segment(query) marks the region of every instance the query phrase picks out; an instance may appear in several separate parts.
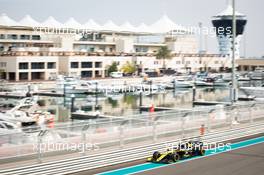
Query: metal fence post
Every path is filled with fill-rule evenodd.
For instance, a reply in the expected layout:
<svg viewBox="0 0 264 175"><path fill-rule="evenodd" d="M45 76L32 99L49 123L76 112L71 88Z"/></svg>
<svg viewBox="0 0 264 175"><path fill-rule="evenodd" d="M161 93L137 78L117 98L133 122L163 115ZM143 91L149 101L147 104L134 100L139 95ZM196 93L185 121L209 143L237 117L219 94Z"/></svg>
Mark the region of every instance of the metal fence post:
<svg viewBox="0 0 264 175"><path fill-rule="evenodd" d="M86 133L90 126L88 125L90 124L85 124L83 128L82 129L82 141L84 145L84 148L86 148ZM83 156L87 155L86 154L85 149L83 149Z"/></svg>
<svg viewBox="0 0 264 175"><path fill-rule="evenodd" d="M256 104L255 103L251 105L249 109L250 113L249 116L250 114L250 123L253 123L253 118L254 112L253 114L254 109L253 111L252 107L253 109Z"/></svg>
<svg viewBox="0 0 264 175"><path fill-rule="evenodd" d="M232 130L233 126L234 117L236 114L236 106L232 106L232 110L231 108L232 111L230 117L230 127Z"/></svg>
<svg viewBox="0 0 264 175"><path fill-rule="evenodd" d="M153 131L152 129L153 137L153 142L155 143L157 140L157 135L156 131L157 127L156 129L157 125L157 121L154 121L153 124Z"/></svg>
<svg viewBox="0 0 264 175"><path fill-rule="evenodd" d="M153 89L152 85L153 83L151 79L150 82L150 88L149 91L151 96L153 92L152 91L152 87Z"/></svg>
<svg viewBox="0 0 264 175"><path fill-rule="evenodd" d="M173 84L173 90L175 94L176 91L176 79L174 77Z"/></svg>
<svg viewBox="0 0 264 175"><path fill-rule="evenodd" d="M197 87L193 86L192 91L193 92L192 95L192 106L194 107L196 105L194 105L196 98L196 88Z"/></svg>
<svg viewBox="0 0 264 175"><path fill-rule="evenodd" d="M208 114L207 123L207 132L209 133L211 130L211 116L213 113L213 111L214 113L216 109L211 109Z"/></svg>
<svg viewBox="0 0 264 175"><path fill-rule="evenodd" d="M124 146L124 125L129 121L127 120L126 120L122 122L121 123L119 127L119 132L120 130L119 134L120 146L122 149Z"/></svg>
<svg viewBox="0 0 264 175"><path fill-rule="evenodd" d="M157 122L161 116L156 116L154 119L152 131L153 139L154 144L157 140Z"/></svg>
<svg viewBox="0 0 264 175"><path fill-rule="evenodd" d="M71 96L71 115L74 111L75 113L74 101L75 103L75 95L73 93Z"/></svg>
<svg viewBox="0 0 264 175"><path fill-rule="evenodd" d="M38 135L38 150L37 148L38 153L37 151L38 156L37 157L38 163L42 163L42 150L41 152L42 148L42 137L46 134L47 130L41 130Z"/></svg>
<svg viewBox="0 0 264 175"><path fill-rule="evenodd" d="M142 103L142 90L140 90L139 101L139 111L141 115L142 113L142 112L141 108L143 104Z"/></svg>
<svg viewBox="0 0 264 175"><path fill-rule="evenodd" d="M181 118L181 138L184 139L185 135L185 125L184 127L185 123L185 118L188 114L189 113L185 113Z"/></svg>

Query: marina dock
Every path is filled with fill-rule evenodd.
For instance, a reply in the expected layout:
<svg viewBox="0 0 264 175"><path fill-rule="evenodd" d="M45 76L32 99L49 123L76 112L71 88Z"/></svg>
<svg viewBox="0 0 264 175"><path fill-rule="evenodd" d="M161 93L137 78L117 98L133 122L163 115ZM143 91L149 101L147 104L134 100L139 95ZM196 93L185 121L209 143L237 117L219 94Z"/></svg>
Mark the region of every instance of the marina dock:
<svg viewBox="0 0 264 175"><path fill-rule="evenodd" d="M218 105L227 105L227 106L231 105L231 102L226 102L212 101L195 101L194 100L193 105L201 105L199 106L203 105L207 106Z"/></svg>

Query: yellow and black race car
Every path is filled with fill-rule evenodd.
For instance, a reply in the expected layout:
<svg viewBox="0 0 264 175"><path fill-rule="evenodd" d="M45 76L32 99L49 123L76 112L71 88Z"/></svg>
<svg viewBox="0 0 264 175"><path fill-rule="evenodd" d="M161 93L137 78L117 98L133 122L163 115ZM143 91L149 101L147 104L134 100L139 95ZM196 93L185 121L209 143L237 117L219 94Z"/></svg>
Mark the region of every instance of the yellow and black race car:
<svg viewBox="0 0 264 175"><path fill-rule="evenodd" d="M162 153L161 154L158 150L154 152L152 157L148 158L149 163L150 162L159 163L171 163L179 161L179 160L191 157L197 156L201 156L205 155L205 151L203 148L203 142L197 141L188 141L190 142L181 143L176 147L171 148L173 149L168 149L168 150Z"/></svg>

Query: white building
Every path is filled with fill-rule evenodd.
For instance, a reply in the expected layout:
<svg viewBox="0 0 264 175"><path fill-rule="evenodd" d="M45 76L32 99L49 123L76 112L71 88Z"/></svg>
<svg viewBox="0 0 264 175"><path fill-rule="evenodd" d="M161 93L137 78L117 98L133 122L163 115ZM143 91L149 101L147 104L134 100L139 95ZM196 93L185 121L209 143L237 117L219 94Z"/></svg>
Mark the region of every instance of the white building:
<svg viewBox="0 0 264 175"><path fill-rule="evenodd" d="M156 22L149 26L142 24L136 27L127 22L119 26L110 20L103 25L97 24L94 20L90 19L85 24L81 24L73 18L68 19L64 24L51 17L41 23L33 19L28 15L18 22L15 21L3 13L0 17L0 69L2 77L8 80L47 80L55 78L58 74L75 75L85 78L105 77L107 68L113 61L117 62L120 68L127 62L134 62L143 71L150 69L157 70L162 68L162 60L157 60L155 54L161 46L168 46L173 55L172 59L166 60L167 68L182 72L187 71L197 71L205 68L218 70L221 68L229 67L228 60L220 55L211 55L209 54L197 55L197 42L193 33L189 32L182 27L176 24L165 15Z"/></svg>

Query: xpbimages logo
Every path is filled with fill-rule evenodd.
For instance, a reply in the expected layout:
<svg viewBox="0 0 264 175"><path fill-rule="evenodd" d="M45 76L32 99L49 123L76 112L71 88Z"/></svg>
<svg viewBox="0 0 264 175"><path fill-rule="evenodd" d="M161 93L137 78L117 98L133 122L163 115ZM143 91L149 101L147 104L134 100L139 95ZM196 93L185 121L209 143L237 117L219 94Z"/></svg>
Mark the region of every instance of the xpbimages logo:
<svg viewBox="0 0 264 175"><path fill-rule="evenodd" d="M216 37L218 35L231 35L232 33L232 29L229 25L229 27L222 27L222 26L215 28L217 27L210 27L204 26L200 27L196 26L187 26L179 25L179 27L180 29L171 30L171 31L167 33L173 35L181 34L179 35L189 34L204 35L212 37ZM96 33L98 32L93 32L89 29L82 28L78 28L58 27L40 27L36 26L34 27L33 28L34 32L38 34L65 34L64 38L65 37L72 35L78 35L85 38L89 37L90 34ZM99 31L98 31L99 33L101 32Z"/></svg>
<svg viewBox="0 0 264 175"><path fill-rule="evenodd" d="M83 153L89 151L94 151L99 150L99 146L97 144L91 143L55 143L48 142L44 143L34 144L34 148L33 146L34 151L39 151L43 153L47 152L58 151L67 151L78 152Z"/></svg>
<svg viewBox="0 0 264 175"><path fill-rule="evenodd" d="M168 150L174 149L175 150L184 151L201 150L210 150L211 153L214 153L224 151L229 151L233 148L231 148L231 143L224 143L218 142L220 143L210 142L186 142L180 141L180 142L169 144L167 144L165 148Z"/></svg>

